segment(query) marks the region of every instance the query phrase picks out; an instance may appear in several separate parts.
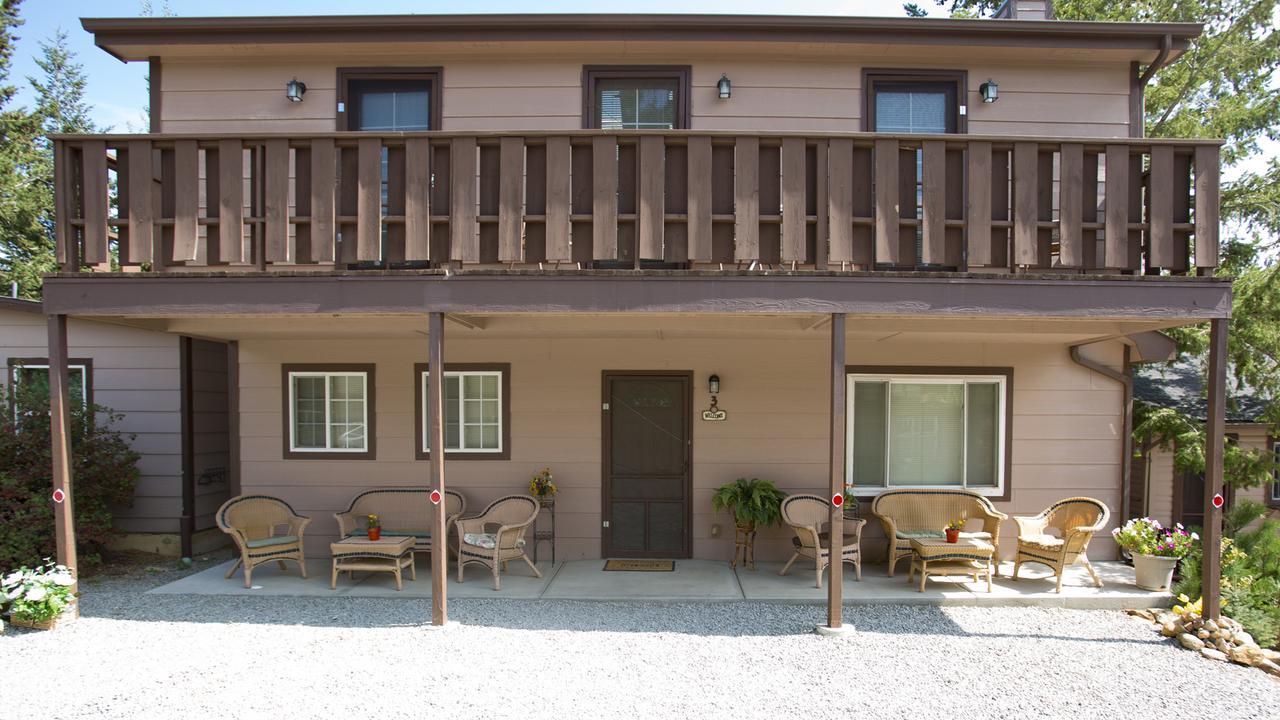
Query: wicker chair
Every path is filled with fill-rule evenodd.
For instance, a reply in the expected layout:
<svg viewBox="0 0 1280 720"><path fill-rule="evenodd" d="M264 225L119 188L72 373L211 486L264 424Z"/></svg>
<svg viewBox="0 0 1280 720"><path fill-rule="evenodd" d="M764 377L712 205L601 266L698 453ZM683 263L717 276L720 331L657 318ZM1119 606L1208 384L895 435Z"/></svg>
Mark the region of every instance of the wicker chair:
<svg viewBox="0 0 1280 720"><path fill-rule="evenodd" d="M382 536L409 536L415 538L414 552L431 552L433 547L430 490L425 488L390 488L365 491L355 497L347 510L334 514L341 538L360 537L367 535L365 519L370 514L376 514L382 522ZM466 509L466 498L454 490L446 490L444 494L446 521L444 537L449 539L453 523Z"/></svg>
<svg viewBox="0 0 1280 720"><path fill-rule="evenodd" d="M311 519L297 514L288 503L278 498L256 495L242 495L226 501L217 512L216 521L221 530L231 536L240 552L240 557L224 577L230 579L238 568L244 567L244 588L250 588L253 567L276 560L281 570L285 569L284 559L298 562L303 579L307 577L303 547L303 534ZM276 534L277 530L287 526L285 534Z"/></svg>
<svg viewBox="0 0 1280 720"><path fill-rule="evenodd" d="M1014 517L1019 529L1017 552L1012 579L1017 580L1020 567L1023 563L1032 562L1051 567L1056 577L1056 592L1061 592L1063 572L1065 568L1077 563L1083 564L1093 579L1096 587L1102 587L1102 582L1087 558L1088 545L1094 534L1104 530L1109 520L1109 508L1101 501L1085 497L1074 497L1057 502L1034 517ZM1057 530L1056 534L1048 534L1049 529Z"/></svg>
<svg viewBox="0 0 1280 720"><path fill-rule="evenodd" d="M981 531L961 531L961 537L989 542L998 550L1000 526L1009 516L996 510L989 500L976 492L960 489L899 489L882 493L874 498L871 508L871 513L881 520L887 540L888 577L894 577L896 562L913 554L910 543L912 538L943 537L946 523L964 516L969 521L981 521Z"/></svg>
<svg viewBox="0 0 1280 720"><path fill-rule="evenodd" d="M458 544L457 581L463 583L464 565L474 563L481 564L491 569L495 591L500 589L500 571L505 570L508 562L517 559L523 559L539 579L543 576L525 553L525 533L535 520L539 510L539 504L535 498L525 495L511 495L494 500L480 515L457 520L455 524ZM486 528L493 528L492 533Z"/></svg>
<svg viewBox="0 0 1280 720"><path fill-rule="evenodd" d="M823 527L829 525L830 509L829 500L816 495L799 494L786 497L781 504L781 512L784 523L791 527L795 534L792 539L794 553L778 575L787 575L795 561L801 557L812 559L815 564L815 587L822 588L823 570L829 566L831 554L830 534L822 532ZM861 560L860 545L861 533L866 521L862 519L847 519L843 521L844 528L841 561L853 564L857 580L861 581Z"/></svg>

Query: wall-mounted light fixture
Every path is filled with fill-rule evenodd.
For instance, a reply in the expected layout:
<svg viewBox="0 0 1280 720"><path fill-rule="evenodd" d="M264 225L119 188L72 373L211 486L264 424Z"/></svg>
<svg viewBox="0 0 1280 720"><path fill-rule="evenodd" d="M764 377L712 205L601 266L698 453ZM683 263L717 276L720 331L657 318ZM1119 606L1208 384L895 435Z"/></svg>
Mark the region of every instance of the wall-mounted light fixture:
<svg viewBox="0 0 1280 720"><path fill-rule="evenodd" d="M286 83L286 96L289 101L297 103L302 101L306 90L306 85L295 77Z"/></svg>
<svg viewBox="0 0 1280 720"><path fill-rule="evenodd" d="M993 103L997 101L998 97L998 84L992 79L980 85L979 90L984 103Z"/></svg>
<svg viewBox="0 0 1280 720"><path fill-rule="evenodd" d="M708 389L711 396L709 408L702 413L702 419L705 421L721 421L726 420L727 416L726 412L718 408L718 400L717 396L720 391L720 377L716 374L711 374L708 379Z"/></svg>
<svg viewBox="0 0 1280 720"><path fill-rule="evenodd" d="M723 100L731 98L731 82L725 73L722 76L717 83L718 97Z"/></svg>

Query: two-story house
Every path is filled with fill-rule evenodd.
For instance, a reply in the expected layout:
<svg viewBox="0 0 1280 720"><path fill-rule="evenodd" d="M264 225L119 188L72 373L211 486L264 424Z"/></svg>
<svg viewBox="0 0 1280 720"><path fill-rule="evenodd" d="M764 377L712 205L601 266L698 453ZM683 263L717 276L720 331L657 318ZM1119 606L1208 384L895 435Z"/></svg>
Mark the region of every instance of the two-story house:
<svg viewBox="0 0 1280 720"><path fill-rule="evenodd" d="M787 491L876 493L895 487L966 487L990 496L1004 512L1032 515L1062 497L1100 498L1122 521L1129 415L1128 364L1164 356L1155 330L1211 320L1221 342L1230 308L1231 283L1210 276L1218 261L1219 142L1142 138L1143 88L1156 68L1178 60L1201 26L1042 20L669 15L416 15L412 16L85 19L98 45L123 61L150 63L151 134L58 137L58 236L63 272L46 279L46 311L57 318L91 317L230 344L237 358L232 397L232 454L242 492L279 496L316 520L307 535L310 553L324 555L338 528L326 519L364 488L449 483L475 505L525 488L532 473L549 466L558 482L558 550L564 558L626 556L729 559L733 520L711 510L712 489L740 477L770 478ZM790 546L781 533L757 539L759 556L785 557ZM1100 534L1089 552L1113 558L1116 545ZM867 554L883 550L869 528ZM112 256L134 272L110 272Z"/></svg>

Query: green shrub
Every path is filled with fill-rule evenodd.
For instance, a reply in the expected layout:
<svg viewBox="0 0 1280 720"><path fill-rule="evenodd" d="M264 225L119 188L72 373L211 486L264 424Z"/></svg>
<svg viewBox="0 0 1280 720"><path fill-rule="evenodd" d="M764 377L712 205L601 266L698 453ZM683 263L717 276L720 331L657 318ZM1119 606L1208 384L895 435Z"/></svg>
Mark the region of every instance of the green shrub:
<svg viewBox="0 0 1280 720"><path fill-rule="evenodd" d="M37 565L42 559L55 555L49 401L44 387L34 384L26 389L20 386L11 397L0 397L0 511L0 569ZM112 533L113 506L130 505L139 474L136 464L140 456L129 447L129 438L110 428L121 416L102 406L84 407L75 402L71 414L72 477L73 505L81 566L99 562L101 550Z"/></svg>
<svg viewBox="0 0 1280 720"><path fill-rule="evenodd" d="M1280 521L1268 520L1255 530L1238 533L1235 538L1223 539L1221 586L1224 614L1240 622L1259 644L1265 647L1280 647ZM1200 593L1202 551L1198 548L1182 562L1182 578L1173 592L1195 598Z"/></svg>

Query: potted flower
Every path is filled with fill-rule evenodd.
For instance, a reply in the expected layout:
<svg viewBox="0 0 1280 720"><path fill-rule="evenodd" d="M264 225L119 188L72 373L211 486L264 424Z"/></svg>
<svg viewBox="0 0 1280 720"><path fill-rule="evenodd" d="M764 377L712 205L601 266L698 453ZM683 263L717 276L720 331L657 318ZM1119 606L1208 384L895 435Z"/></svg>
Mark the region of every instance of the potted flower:
<svg viewBox="0 0 1280 720"><path fill-rule="evenodd" d="M962 515L961 517L954 519L947 524L944 529L945 537L947 543L957 543L961 531L967 522L967 518Z"/></svg>
<svg viewBox="0 0 1280 720"><path fill-rule="evenodd" d="M381 529L379 517L375 514L370 514L366 516L367 526L367 538L372 541L377 541L380 539Z"/></svg>
<svg viewBox="0 0 1280 720"><path fill-rule="evenodd" d="M712 497L713 509L717 511L728 511L733 514L736 526L741 532L750 533L761 527L779 524L781 517L781 503L785 496L771 481L754 478L750 480L739 478L735 482L726 484L717 489Z"/></svg>
<svg viewBox="0 0 1280 720"><path fill-rule="evenodd" d="M47 559L45 563L35 568L22 567L0 579L0 604L7 604L10 615L10 621L13 626L40 629L53 629L74 604L71 588L75 581L72 572L66 567Z"/></svg>
<svg viewBox="0 0 1280 720"><path fill-rule="evenodd" d="M848 520L854 520L859 519L859 501L850 488L847 486L843 492L843 500L842 509L844 518Z"/></svg>
<svg viewBox="0 0 1280 720"><path fill-rule="evenodd" d="M1180 523L1171 528L1164 528L1157 520L1148 517L1131 519L1123 527L1112 530L1116 543L1131 554L1135 571L1135 584L1140 588L1157 591L1166 590L1171 586L1172 576L1179 561L1188 554L1199 539L1197 534L1186 531Z"/></svg>
<svg viewBox="0 0 1280 720"><path fill-rule="evenodd" d="M545 468L533 476L529 484L529 492L536 497L540 505L544 507L548 507L552 505L554 501L554 497L559 490L553 481L553 477L549 468Z"/></svg>

